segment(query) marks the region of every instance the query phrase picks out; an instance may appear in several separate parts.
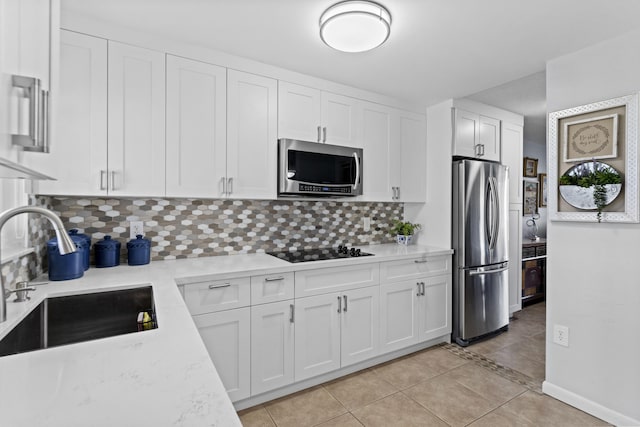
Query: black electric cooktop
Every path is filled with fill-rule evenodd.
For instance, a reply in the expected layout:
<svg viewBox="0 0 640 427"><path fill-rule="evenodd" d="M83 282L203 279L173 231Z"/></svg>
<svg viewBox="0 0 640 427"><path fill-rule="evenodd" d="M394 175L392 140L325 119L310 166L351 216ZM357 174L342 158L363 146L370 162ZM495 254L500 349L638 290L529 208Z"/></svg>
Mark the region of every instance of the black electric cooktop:
<svg viewBox="0 0 640 427"><path fill-rule="evenodd" d="M313 261L338 259L345 258L355 258L365 256L373 256L374 254L363 252L359 249L351 248L344 246L340 246L337 248L328 248L306 249L295 251L282 251L266 252L268 254L292 263Z"/></svg>

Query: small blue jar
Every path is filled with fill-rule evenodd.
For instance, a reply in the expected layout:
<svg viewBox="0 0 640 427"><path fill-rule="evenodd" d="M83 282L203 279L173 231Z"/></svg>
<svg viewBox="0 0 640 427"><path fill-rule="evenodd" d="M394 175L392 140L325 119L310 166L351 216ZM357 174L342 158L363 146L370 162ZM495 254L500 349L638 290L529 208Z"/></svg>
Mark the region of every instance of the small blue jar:
<svg viewBox="0 0 640 427"><path fill-rule="evenodd" d="M95 260L95 264L97 268L101 268L118 266L120 263L120 255L121 243L112 239L110 235L105 235L103 239L94 244Z"/></svg>
<svg viewBox="0 0 640 427"><path fill-rule="evenodd" d="M128 265L144 265L150 263L150 249L151 245L149 239L144 239L142 235L136 235L136 239L132 239L127 243L128 259Z"/></svg>
<svg viewBox="0 0 640 427"><path fill-rule="evenodd" d="M68 233L72 240L76 245L78 247L84 250L83 256L83 260L84 270L88 270L90 263L90 253L91 239L88 235L84 234L78 232L78 229L71 229Z"/></svg>
<svg viewBox="0 0 640 427"><path fill-rule="evenodd" d="M85 271L84 264L84 248L75 241L77 251L69 254L63 255L59 253L57 237L47 241L48 267L48 278L52 281L57 281L70 280L82 277Z"/></svg>

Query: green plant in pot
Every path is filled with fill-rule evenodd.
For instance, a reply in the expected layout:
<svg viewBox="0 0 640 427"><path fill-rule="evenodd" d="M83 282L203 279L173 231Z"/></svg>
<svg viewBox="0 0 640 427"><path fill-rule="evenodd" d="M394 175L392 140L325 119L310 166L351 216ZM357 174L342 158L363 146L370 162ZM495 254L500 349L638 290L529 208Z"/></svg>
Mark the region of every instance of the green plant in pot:
<svg viewBox="0 0 640 427"><path fill-rule="evenodd" d="M421 229L421 225L416 223L406 222L398 220L395 220L391 229L391 232L396 235L397 242L400 244L404 244L406 245L410 243L414 234Z"/></svg>
<svg viewBox="0 0 640 427"><path fill-rule="evenodd" d="M612 167L605 163L593 161L579 164L573 167L559 178L560 191L563 198L571 205L583 209L596 209L598 222L602 221L602 211L607 204L611 203L620 192L622 184L622 178L618 172ZM583 193L588 190L592 192L592 203L589 207L581 204L578 195L581 191Z"/></svg>

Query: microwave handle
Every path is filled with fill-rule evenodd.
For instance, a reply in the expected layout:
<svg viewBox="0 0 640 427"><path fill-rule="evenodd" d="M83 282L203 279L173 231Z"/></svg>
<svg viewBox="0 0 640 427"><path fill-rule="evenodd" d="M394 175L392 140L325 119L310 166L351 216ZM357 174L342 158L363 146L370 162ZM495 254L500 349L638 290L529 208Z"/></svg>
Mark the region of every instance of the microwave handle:
<svg viewBox="0 0 640 427"><path fill-rule="evenodd" d="M360 180L360 161L358 156L356 152L355 153L354 151L353 156L355 160L356 170L356 174L355 181L352 187L355 191Z"/></svg>

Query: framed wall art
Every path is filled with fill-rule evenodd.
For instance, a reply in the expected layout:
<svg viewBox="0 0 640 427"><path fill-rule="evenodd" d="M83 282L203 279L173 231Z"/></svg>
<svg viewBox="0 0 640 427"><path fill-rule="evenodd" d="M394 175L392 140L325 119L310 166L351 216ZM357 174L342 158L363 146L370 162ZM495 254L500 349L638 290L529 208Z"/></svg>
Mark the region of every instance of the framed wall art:
<svg viewBox="0 0 640 427"><path fill-rule="evenodd" d="M527 180L523 182L523 216L527 216L535 214L538 212L538 193L539 183L535 181L529 181Z"/></svg>
<svg viewBox="0 0 640 427"><path fill-rule="evenodd" d="M640 222L638 199L638 93L549 113L548 121L548 142L549 158L547 192L549 219L555 221L610 222L635 223Z"/></svg>
<svg viewBox="0 0 640 427"><path fill-rule="evenodd" d="M526 177L531 177L536 178L537 176L537 167L538 159L524 157L523 164L523 176Z"/></svg>
<svg viewBox="0 0 640 427"><path fill-rule="evenodd" d="M538 175L540 188L539 194L538 207L547 207L548 201L548 190L547 173L541 173Z"/></svg>

